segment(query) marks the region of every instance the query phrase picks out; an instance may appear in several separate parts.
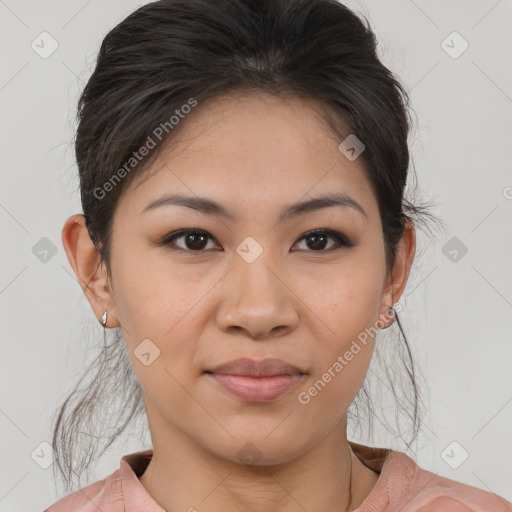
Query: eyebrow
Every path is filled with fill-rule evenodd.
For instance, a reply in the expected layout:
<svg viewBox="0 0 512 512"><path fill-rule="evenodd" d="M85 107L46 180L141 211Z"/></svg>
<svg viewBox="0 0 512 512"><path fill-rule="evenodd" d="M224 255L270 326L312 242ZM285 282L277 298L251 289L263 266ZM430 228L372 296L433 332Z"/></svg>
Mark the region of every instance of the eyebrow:
<svg viewBox="0 0 512 512"><path fill-rule="evenodd" d="M352 208L360 213L367 219L368 215L361 205L356 201L345 193L341 192L335 192L314 196L306 200L286 206L281 212L279 218L279 222L286 220L317 210L328 207L339 206ZM223 217L234 222L237 218L233 213L228 211L223 205L211 199L197 196L185 196L181 194L167 194L147 204L141 213L165 206L182 206L194 209L210 215L215 215Z"/></svg>

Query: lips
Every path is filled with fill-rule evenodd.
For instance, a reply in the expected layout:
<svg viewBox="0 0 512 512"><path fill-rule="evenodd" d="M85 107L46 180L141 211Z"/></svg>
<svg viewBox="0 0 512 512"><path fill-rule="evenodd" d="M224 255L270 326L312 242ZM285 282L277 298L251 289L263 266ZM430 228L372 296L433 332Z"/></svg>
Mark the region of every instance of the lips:
<svg viewBox="0 0 512 512"><path fill-rule="evenodd" d="M283 360L273 358L260 361L246 358L239 358L225 363L205 372L207 377L233 396L246 402L255 403L270 402L287 394L294 388L306 377L307 373L295 366Z"/></svg>
<svg viewBox="0 0 512 512"><path fill-rule="evenodd" d="M241 358L229 361L206 371L208 373L256 377L269 377L279 375L304 375L307 373L296 366L281 359L271 358L261 360L257 360L246 358Z"/></svg>

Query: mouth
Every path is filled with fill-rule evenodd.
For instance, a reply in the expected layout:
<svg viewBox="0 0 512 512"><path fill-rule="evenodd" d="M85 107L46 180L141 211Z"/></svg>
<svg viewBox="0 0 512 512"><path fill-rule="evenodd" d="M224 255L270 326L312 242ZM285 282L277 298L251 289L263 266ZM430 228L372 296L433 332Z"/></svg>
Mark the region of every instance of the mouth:
<svg viewBox="0 0 512 512"><path fill-rule="evenodd" d="M292 390L305 376L297 373L293 374L285 374L261 377L256 377L240 375L219 374L206 372L210 379L232 395L247 402L260 403L273 401L283 396Z"/></svg>
<svg viewBox="0 0 512 512"><path fill-rule="evenodd" d="M298 367L281 359L271 358L260 360L245 358L239 358L219 365L215 368L206 370L206 373L235 375L257 377L270 377L280 375L294 375L296 374L303 375L307 373Z"/></svg>
<svg viewBox="0 0 512 512"><path fill-rule="evenodd" d="M213 369L204 372L209 378L223 389L232 395L247 402L260 403L272 401L288 393L306 377L307 373L296 366L279 359L266 359L261 361L245 358L240 358L220 365Z"/></svg>

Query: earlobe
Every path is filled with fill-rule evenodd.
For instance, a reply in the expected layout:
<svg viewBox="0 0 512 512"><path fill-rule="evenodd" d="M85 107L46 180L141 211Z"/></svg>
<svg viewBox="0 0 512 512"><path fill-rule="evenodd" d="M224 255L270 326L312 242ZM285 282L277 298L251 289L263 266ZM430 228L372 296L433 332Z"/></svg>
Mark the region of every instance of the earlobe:
<svg viewBox="0 0 512 512"><path fill-rule="evenodd" d="M62 242L70 264L99 322L104 313L108 311L108 324L116 323L116 318L114 298L111 291L105 266L101 259L101 256L92 242L88 232L83 213L69 217L62 230Z"/></svg>

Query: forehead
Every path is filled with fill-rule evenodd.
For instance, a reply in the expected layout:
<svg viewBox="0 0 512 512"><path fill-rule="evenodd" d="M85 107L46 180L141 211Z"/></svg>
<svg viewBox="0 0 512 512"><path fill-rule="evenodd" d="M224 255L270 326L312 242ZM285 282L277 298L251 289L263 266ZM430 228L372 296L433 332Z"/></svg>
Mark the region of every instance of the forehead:
<svg viewBox="0 0 512 512"><path fill-rule="evenodd" d="M279 207L307 197L328 192L341 192L351 196L372 216L377 209L376 198L364 170L362 159L351 161L338 149L341 140L327 125L321 115L322 105L318 102L296 98L281 99L262 92L219 97L199 105L181 121L180 129L168 139L157 159L141 175L134 178L118 207L131 209L140 213L148 202L167 192L178 192L190 195L207 196L232 205L234 209L251 211L251 205L260 208Z"/></svg>

